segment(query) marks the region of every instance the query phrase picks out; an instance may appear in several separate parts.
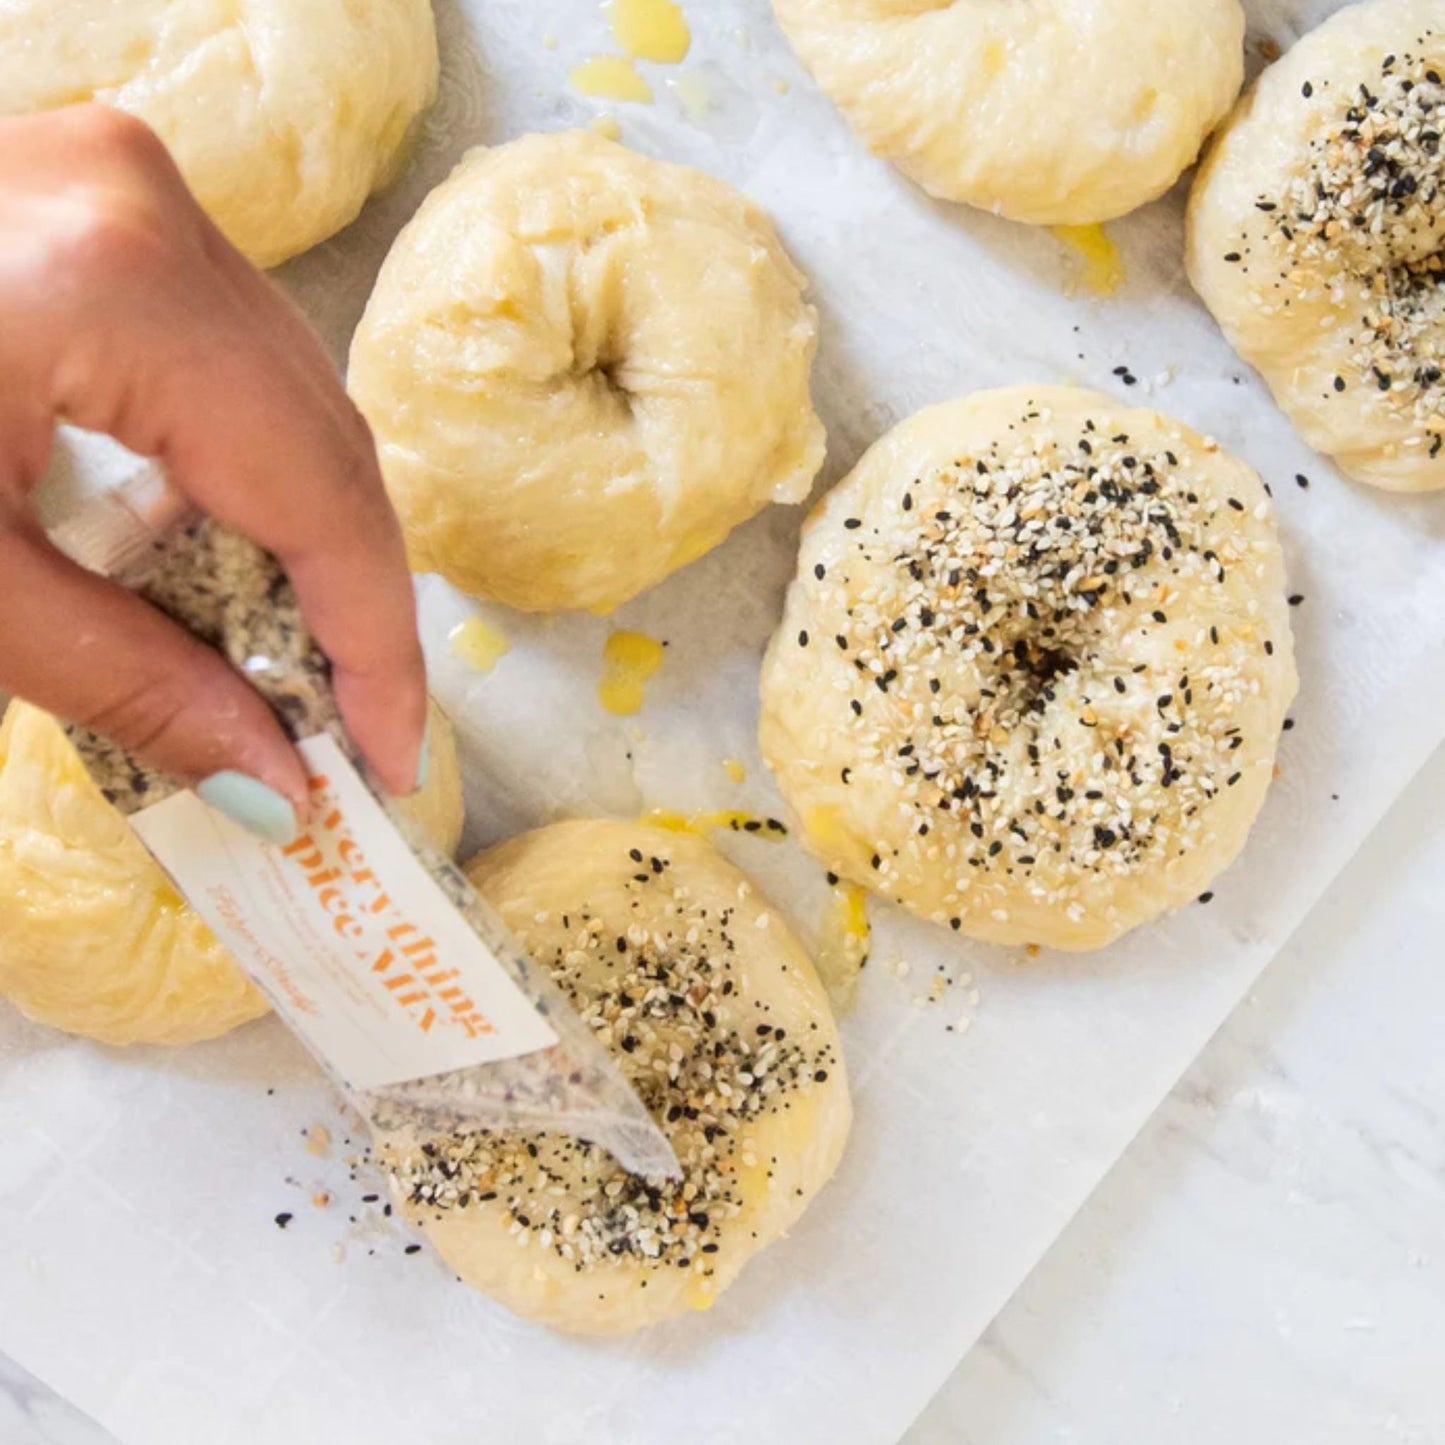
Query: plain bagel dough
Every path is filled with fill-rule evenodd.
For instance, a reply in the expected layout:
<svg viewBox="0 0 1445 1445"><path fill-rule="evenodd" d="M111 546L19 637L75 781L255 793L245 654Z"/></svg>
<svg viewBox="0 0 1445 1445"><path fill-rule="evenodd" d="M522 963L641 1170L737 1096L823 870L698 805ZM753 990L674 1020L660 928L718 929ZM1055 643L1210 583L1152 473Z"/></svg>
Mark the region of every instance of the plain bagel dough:
<svg viewBox="0 0 1445 1445"><path fill-rule="evenodd" d="M232 242L259 266L273 266L329 237L354 219L369 195L390 181L406 158L414 125L435 97L439 62L430 0L0 0L0 115L28 113L95 99L144 119L161 136L201 203Z"/></svg>
<svg viewBox="0 0 1445 1445"><path fill-rule="evenodd" d="M1438 0L1374 0L1339 11L1266 72L1215 145L1193 189L1189 213L1188 268L1192 281L1236 350L1262 373L1280 405L1307 441L1354 479L1396 491L1445 488L1445 154L1439 142L1445 124L1445 4Z"/></svg>
<svg viewBox="0 0 1445 1445"><path fill-rule="evenodd" d="M119 812L101 795L61 726L48 713L16 700L0 724L0 994L38 1022L111 1044L187 1044L215 1037L266 1013L270 1007L194 912L186 905ZM453 735L444 715L433 705L431 713L431 769L426 788L402 805L437 847L453 852L462 828L461 782Z"/></svg>
<svg viewBox="0 0 1445 1445"><path fill-rule="evenodd" d="M770 502L805 498L824 457L824 432L810 401L809 376L818 333L802 280L766 218L740 192L700 172L642 157L593 133L528 137L468 155L398 237L352 345L349 388L376 434L385 478L402 518L415 569L439 572L461 590L529 610L615 607L709 549Z"/></svg>
<svg viewBox="0 0 1445 1445"><path fill-rule="evenodd" d="M810 845L833 872L875 890L933 921L991 942L1091 949L1198 895L1240 850L1272 778L1276 744L1296 685L1282 555L1264 485L1250 468L1173 420L1078 389L1043 386L982 393L918 413L880 440L809 518L783 621L764 662L761 747Z"/></svg>
<svg viewBox="0 0 1445 1445"><path fill-rule="evenodd" d="M507 843L471 863L467 872L532 957L545 965L605 1043L671 1139L685 1174L681 1181L650 1181L626 1173L604 1152L559 1136L516 1134L433 1141L433 1155L392 1159L394 1199L458 1275L518 1314L578 1333L618 1334L713 1304L751 1257L793 1226L838 1165L850 1127L851 1107L835 1023L813 965L784 922L706 839L634 823L599 821L557 824Z"/></svg>
<svg viewBox="0 0 1445 1445"><path fill-rule="evenodd" d="M893 162L930 194L1035 224L1092 224L1120 216L1165 192L1195 159L1204 139L1234 103L1243 79L1244 12L1236 0L846 0L772 0L779 22L801 59L872 151Z"/></svg>

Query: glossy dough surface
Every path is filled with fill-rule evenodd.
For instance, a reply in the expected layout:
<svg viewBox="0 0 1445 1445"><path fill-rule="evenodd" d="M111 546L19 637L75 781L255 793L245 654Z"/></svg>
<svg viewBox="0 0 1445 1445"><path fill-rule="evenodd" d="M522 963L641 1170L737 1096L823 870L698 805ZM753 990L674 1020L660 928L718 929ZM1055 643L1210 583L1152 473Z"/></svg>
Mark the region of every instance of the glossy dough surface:
<svg viewBox="0 0 1445 1445"><path fill-rule="evenodd" d="M624 1172L603 1152L550 1135L512 1134L467 1142L439 1140L432 1161L415 1154L394 1176L394 1196L454 1271L516 1313L562 1329L591 1334L619 1334L712 1304L753 1255L791 1228L838 1165L852 1118L835 1024L813 965L785 924L736 869L701 838L632 823L599 821L558 824L521 837L476 859L467 872L535 959L546 964L602 1038L671 1138L686 1173L682 1182L644 1180Z"/></svg>
<svg viewBox="0 0 1445 1445"><path fill-rule="evenodd" d="M1237 0L957 0L772 0L778 20L801 59L871 150L894 163L931 194L1037 224L1089 224L1117 217L1162 194L1196 158L1203 140L1233 104L1243 79L1244 12Z"/></svg>
<svg viewBox="0 0 1445 1445"><path fill-rule="evenodd" d="M1258 369L1303 438L1359 481L1402 492L1445 487L1445 156L1438 140L1445 127L1445 6L1440 0L1375 0L1339 11L1266 72L1218 140L1196 182L1189 209L1188 268L1193 283L1239 354Z"/></svg>
<svg viewBox="0 0 1445 1445"><path fill-rule="evenodd" d="M918 413L880 440L809 518L783 621L764 662L761 747L811 846L830 869L934 921L987 941L1091 949L1198 895L1240 850L1271 780L1277 739L1296 686L1283 564L1271 506L1256 473L1178 423L1082 390L1042 386L986 392Z"/></svg>
<svg viewBox="0 0 1445 1445"><path fill-rule="evenodd" d="M462 591L530 610L614 607L706 551L768 503L806 497L823 458L824 436L808 392L817 322L798 273L765 216L734 188L695 170L651 160L588 132L529 137L468 155L404 230L387 260L352 347L349 385L378 439L384 474L403 521L415 569L439 572Z"/></svg>
<svg viewBox="0 0 1445 1445"><path fill-rule="evenodd" d="M61 726L49 715L23 702L12 702L0 728L0 994L38 1022L111 1044L187 1044L218 1036L269 1011L269 1005L178 893L120 814L97 789ZM433 705L431 773L425 790L404 805L435 844L452 852L463 825L460 776L451 729Z"/></svg>
<svg viewBox="0 0 1445 1445"><path fill-rule="evenodd" d="M0 114L28 113L95 99L143 118L163 138L202 204L233 243L258 265L273 266L319 242L354 220L370 193L389 181L405 159L413 126L435 97L438 63L431 0L0 0Z"/></svg>

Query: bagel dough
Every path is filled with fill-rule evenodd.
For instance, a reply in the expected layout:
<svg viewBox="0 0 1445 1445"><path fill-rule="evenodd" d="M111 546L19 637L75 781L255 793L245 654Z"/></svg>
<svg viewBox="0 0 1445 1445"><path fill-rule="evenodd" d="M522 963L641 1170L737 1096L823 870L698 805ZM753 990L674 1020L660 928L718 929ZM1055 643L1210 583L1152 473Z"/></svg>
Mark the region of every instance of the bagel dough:
<svg viewBox="0 0 1445 1445"><path fill-rule="evenodd" d="M102 796L60 724L50 714L15 700L0 724L0 994L38 1022L111 1044L185 1044L219 1036L268 1012L269 1005L171 884L119 812ZM431 713L431 768L426 788L402 805L436 846L454 852L463 826L460 775L451 728L435 704Z"/></svg>
<svg viewBox="0 0 1445 1445"><path fill-rule="evenodd" d="M837 1031L815 968L783 920L705 839L633 823L594 820L553 825L503 845L471 863L467 872L535 960L543 962L599 1036L615 1050L621 1069L669 1135L685 1173L681 1181L649 1181L625 1172L603 1151L560 1135L515 1133L433 1141L431 1153L392 1158L393 1197L456 1273L516 1313L574 1333L619 1334L712 1304L753 1255L793 1226L837 1167L850 1126L851 1108Z"/></svg>
<svg viewBox="0 0 1445 1445"><path fill-rule="evenodd" d="M349 386L377 436L384 474L403 521L415 569L438 572L463 591L529 610L615 607L705 552L770 502L804 499L824 458L824 433L808 394L818 327L802 281L766 218L740 192L700 172L645 158L588 131L526 138L470 154L424 205L390 252L353 344Z"/></svg>
<svg viewBox="0 0 1445 1445"><path fill-rule="evenodd" d="M870 149L895 164L932 195L1035 224L1091 224L1115 218L1164 193L1194 160L1205 138L1234 103L1242 83L1245 16L1238 0L1031 0L1027 5L990 0L773 0L777 19L799 56Z"/></svg>
<svg viewBox="0 0 1445 1445"><path fill-rule="evenodd" d="M100 101L140 117L161 136L198 199L232 242L256 264L271 267L316 244L353 221L369 195L389 182L405 161L414 125L435 97L439 62L430 0L59 0L0 0L0 115L30 113L85 101Z"/></svg>
<svg viewBox="0 0 1445 1445"><path fill-rule="evenodd" d="M1277 740L1296 685L1282 555L1264 485L1250 468L1173 420L1070 387L989 391L918 413L880 440L810 517L784 619L764 661L761 747L811 846L831 870L939 923L987 941L1089 950L1196 896L1238 854L1270 783Z"/></svg>
<svg viewBox="0 0 1445 1445"><path fill-rule="evenodd" d="M1192 281L1237 352L1259 370L1303 438L1354 479L1391 490L1414 491L1445 487L1445 155L1439 141L1445 122L1445 7L1440 0L1373 0L1339 11L1266 72L1219 138L1194 186L1189 212L1187 261Z"/></svg>

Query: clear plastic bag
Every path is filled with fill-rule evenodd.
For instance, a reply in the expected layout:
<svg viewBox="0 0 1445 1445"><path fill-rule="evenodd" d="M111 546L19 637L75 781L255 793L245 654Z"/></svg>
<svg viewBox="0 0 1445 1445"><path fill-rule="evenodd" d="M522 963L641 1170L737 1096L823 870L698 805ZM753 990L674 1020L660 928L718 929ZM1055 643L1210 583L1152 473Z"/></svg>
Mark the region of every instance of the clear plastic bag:
<svg viewBox="0 0 1445 1445"><path fill-rule="evenodd" d="M50 531L54 543L80 564L121 581L224 655L268 701L293 741L325 733L335 740L420 862L450 902L558 1036L555 1046L531 1054L349 1095L371 1124L394 1142L420 1142L429 1136L506 1129L556 1130L607 1148L629 1171L650 1177L676 1176L679 1171L671 1146L586 1024L577 1016L545 971L533 966L458 868L429 845L373 778L343 728L331 685L329 664L305 627L293 591L275 559L250 541L208 520L192 517L157 468L146 468L121 486L91 501ZM70 735L99 786L120 812L130 815L181 790L184 785L147 767L111 742L81 728L71 728ZM319 1062L336 1078L328 1061L316 1053Z"/></svg>

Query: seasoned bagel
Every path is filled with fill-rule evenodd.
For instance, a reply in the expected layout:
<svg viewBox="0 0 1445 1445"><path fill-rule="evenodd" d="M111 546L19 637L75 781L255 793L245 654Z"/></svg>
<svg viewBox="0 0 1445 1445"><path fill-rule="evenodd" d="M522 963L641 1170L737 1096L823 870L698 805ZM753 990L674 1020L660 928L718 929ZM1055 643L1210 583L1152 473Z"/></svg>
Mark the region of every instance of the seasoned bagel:
<svg viewBox="0 0 1445 1445"><path fill-rule="evenodd" d="M111 1044L186 1044L218 1036L269 1011L267 1002L179 895L121 815L97 789L65 731L50 715L19 701L12 702L0 726L0 994L37 1021ZM437 846L453 851L460 837L462 821L460 776L453 736L444 716L434 705L431 714L431 766L426 788L402 805Z"/></svg>
<svg viewBox="0 0 1445 1445"><path fill-rule="evenodd" d="M1265 73L1221 136L1195 183L1189 211L1187 264L1192 281L1236 350L1263 375L1279 403L1306 440L1356 480L1392 490L1413 491L1445 487L1445 149L1445 4L1440 0L1372 0L1339 11Z"/></svg>
<svg viewBox="0 0 1445 1445"><path fill-rule="evenodd" d="M259 266L273 266L327 238L353 220L370 194L390 181L404 160L414 125L436 95L438 61L431 0L54 0L0 0L0 115L29 113L94 99L142 118L161 136L200 202L232 242Z"/></svg>
<svg viewBox="0 0 1445 1445"><path fill-rule="evenodd" d="M559 1135L519 1133L439 1140L391 1161L394 1198L455 1272L517 1313L568 1331L619 1334L712 1304L752 1256L792 1227L837 1166L849 1131L851 1108L836 1029L814 967L782 919L704 839L632 823L598 821L554 825L505 844L471 863L467 872L535 960L546 966L602 1041L616 1050L619 1066L669 1135L685 1174L676 1182L630 1176L604 1152Z"/></svg>
<svg viewBox="0 0 1445 1445"><path fill-rule="evenodd" d="M529 137L468 155L402 233L386 263L353 344L349 386L377 436L384 474L403 521L415 569L439 572L460 589L529 610L615 607L706 551L769 502L803 499L821 465L825 438L808 394L817 323L799 276L765 217L740 193L703 173L649 159L587 132Z"/></svg>
<svg viewBox="0 0 1445 1445"><path fill-rule="evenodd" d="M765 658L761 747L810 844L830 869L934 921L988 941L1092 949L1198 894L1239 852L1271 780L1277 738L1296 687L1282 557L1269 501L1255 472L1176 422L1081 390L1042 386L982 393L916 414L879 441L809 519L783 622Z"/></svg>
<svg viewBox="0 0 1445 1445"><path fill-rule="evenodd" d="M872 151L894 163L930 194L1036 224L1089 224L1113 219L1162 194L1195 159L1205 138L1231 107L1242 84L1245 19L1239 0L1031 0L1027 5L990 0L772 0L778 20L802 60Z"/></svg>

